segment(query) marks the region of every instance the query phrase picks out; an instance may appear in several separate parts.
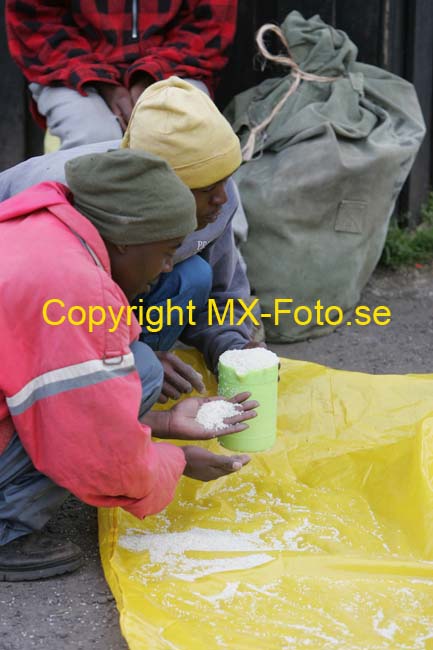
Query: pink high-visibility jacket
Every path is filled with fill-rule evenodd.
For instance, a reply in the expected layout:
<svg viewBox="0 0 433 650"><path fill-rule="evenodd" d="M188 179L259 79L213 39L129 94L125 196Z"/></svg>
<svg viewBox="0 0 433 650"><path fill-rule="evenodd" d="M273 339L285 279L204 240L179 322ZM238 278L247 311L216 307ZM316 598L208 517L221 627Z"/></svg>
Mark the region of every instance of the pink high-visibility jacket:
<svg viewBox="0 0 433 650"><path fill-rule="evenodd" d="M0 204L0 431L5 436L16 430L35 467L87 503L97 506L119 506L139 517L159 512L171 501L185 465L184 451L174 445L151 442L151 429L137 421L141 395L141 384L129 345L138 338L141 330L136 319L129 327L124 317L115 332L111 320L89 332L88 324L74 325L68 322L67 310L76 304L86 310L91 306L112 307L115 313L128 304L127 298L111 277L109 257L103 241L94 226L71 206L69 190L61 184L48 182L39 184ZM52 326L43 319L43 304L52 299L61 300L66 306L52 302L45 313L53 323L66 318L62 324ZM75 310L73 320L80 321L80 310Z"/></svg>

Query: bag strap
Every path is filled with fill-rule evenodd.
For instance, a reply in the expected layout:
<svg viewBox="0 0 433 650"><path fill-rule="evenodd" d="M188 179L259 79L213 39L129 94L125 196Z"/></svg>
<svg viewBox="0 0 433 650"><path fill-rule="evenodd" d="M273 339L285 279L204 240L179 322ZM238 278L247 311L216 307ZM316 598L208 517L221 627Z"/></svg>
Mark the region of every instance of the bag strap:
<svg viewBox="0 0 433 650"><path fill-rule="evenodd" d="M289 89L267 117L260 123L251 128L246 144L243 146L242 151L243 160L248 161L252 159L256 142L256 138L271 122L279 112L286 101L291 95L295 93L302 80L322 83L333 82L341 77L331 77L321 76L305 72L299 66L293 59L291 55L288 43L281 29L276 25L269 23L263 25L258 31L256 37L256 42L262 56L267 60L276 62L280 64L291 68L290 74L295 78ZM288 54L286 55L281 54L275 55L270 52L264 42L264 34L268 32L272 32L276 34L284 45Z"/></svg>

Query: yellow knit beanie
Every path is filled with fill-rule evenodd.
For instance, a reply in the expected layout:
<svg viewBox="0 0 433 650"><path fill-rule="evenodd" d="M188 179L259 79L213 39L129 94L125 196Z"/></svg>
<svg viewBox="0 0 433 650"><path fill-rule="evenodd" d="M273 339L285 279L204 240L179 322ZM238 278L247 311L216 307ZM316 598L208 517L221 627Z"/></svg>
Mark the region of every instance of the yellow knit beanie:
<svg viewBox="0 0 433 650"><path fill-rule="evenodd" d="M230 125L207 95L191 84L174 76L166 80L152 84L140 96L133 110L128 126L121 144L121 148L141 149L159 156L168 162L177 175L189 188L194 189L209 186L231 175L239 166L241 162L240 142Z"/></svg>

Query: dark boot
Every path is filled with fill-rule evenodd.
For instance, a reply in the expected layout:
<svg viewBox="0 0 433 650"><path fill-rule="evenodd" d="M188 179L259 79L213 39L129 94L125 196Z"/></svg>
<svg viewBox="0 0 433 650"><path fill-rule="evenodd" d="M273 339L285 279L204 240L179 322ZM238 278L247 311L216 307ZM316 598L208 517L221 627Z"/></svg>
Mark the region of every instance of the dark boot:
<svg viewBox="0 0 433 650"><path fill-rule="evenodd" d="M24 581L45 578L73 571L80 567L82 563L82 553L80 548L71 542L62 540L57 537L41 532L36 532L20 537L9 543L0 547L0 581Z"/></svg>

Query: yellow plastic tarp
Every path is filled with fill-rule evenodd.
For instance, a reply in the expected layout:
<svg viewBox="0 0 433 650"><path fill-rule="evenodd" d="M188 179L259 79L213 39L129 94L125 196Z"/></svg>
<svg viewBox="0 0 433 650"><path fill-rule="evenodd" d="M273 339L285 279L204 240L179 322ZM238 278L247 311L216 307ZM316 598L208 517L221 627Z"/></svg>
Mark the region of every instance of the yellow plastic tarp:
<svg viewBox="0 0 433 650"><path fill-rule="evenodd" d="M281 360L279 399L278 440L273 450L253 455L251 463L236 474L206 484L182 478L174 501L164 512L141 522L120 509L100 509L100 546L104 570L118 606L122 632L132 650L298 650L433 649L433 375L377 376L336 370L303 361ZM215 385L194 352L184 352L181 356L206 375L209 392L215 393ZM220 453L229 453L212 440L208 448Z"/></svg>

